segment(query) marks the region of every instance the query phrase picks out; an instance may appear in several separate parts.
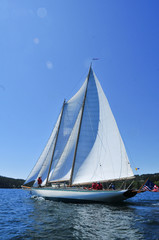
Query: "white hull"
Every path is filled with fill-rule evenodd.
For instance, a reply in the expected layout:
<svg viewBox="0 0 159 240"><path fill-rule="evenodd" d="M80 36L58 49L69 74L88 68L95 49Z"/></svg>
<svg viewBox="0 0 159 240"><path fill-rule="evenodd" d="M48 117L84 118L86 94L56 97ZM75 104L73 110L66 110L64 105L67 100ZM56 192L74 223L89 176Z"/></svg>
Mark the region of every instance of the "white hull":
<svg viewBox="0 0 159 240"><path fill-rule="evenodd" d="M75 189L64 189L44 188L31 188L31 191L33 195L38 195L36 196L42 197L49 200L63 201L68 202L104 202L109 203L120 202L125 200L136 195L136 193L131 191L132 190L121 190L117 191L109 190L111 191L105 190L95 190Z"/></svg>

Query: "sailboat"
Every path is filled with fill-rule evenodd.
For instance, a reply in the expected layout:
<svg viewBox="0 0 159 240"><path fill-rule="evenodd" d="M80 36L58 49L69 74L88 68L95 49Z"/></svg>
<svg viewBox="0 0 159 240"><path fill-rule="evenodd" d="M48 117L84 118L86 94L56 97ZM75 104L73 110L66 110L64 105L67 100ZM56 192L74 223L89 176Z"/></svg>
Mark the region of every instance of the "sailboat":
<svg viewBox="0 0 159 240"><path fill-rule="evenodd" d="M113 115L107 99L101 86L91 66L90 67L88 74L82 86L79 90L70 100L66 101L64 100L61 110L54 128L48 141L40 157L23 185L26 185L31 182L34 182L32 187L30 189L33 194L47 199L60 201L77 202L120 202L136 195L137 192L129 189L120 189L116 190L110 189L95 190L90 187L93 182L108 183L117 181L133 179L134 175L127 155L126 150ZM42 182L41 187L38 187L37 177L42 177Z"/></svg>

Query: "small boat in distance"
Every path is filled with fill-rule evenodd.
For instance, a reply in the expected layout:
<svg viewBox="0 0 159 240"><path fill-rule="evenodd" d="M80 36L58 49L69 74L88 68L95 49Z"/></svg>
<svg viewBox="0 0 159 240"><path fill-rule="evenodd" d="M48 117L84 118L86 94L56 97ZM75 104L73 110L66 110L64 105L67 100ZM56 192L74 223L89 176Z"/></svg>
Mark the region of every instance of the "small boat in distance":
<svg viewBox="0 0 159 240"><path fill-rule="evenodd" d="M119 202L136 195L137 191L127 189L109 190L110 189L95 190L90 187L92 183L97 182L106 184L115 181L133 179L134 175L121 137L115 120L106 97L100 84L90 65L88 76L80 89L69 101L64 101L62 108L54 128L48 141L41 155L33 169L26 180L24 186L33 181L33 186L29 188L34 195L40 196L51 200L75 202L106 202L110 203L115 202ZM37 181L37 180L40 176L43 180L40 188Z"/></svg>

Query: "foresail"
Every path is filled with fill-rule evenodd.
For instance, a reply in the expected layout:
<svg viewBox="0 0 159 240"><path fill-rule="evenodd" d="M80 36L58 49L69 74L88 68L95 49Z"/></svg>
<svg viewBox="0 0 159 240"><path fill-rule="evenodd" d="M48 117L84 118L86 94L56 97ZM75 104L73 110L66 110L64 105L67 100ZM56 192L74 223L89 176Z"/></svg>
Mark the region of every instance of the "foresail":
<svg viewBox="0 0 159 240"><path fill-rule="evenodd" d="M74 154L75 150L76 142L78 131L80 120L81 114L81 110L79 113L76 121L70 136L68 140L66 145L65 146L64 150L55 167L51 177L51 181L68 181L70 178L71 171Z"/></svg>
<svg viewBox="0 0 159 240"><path fill-rule="evenodd" d="M43 181L43 186L46 182L46 180L49 167L51 159L53 149L55 141L55 138L60 119L61 113L60 114L57 121L55 126L49 139L40 157L29 175L26 180L24 184L26 184L32 181L35 181L34 186L38 185L37 184L37 177L40 176L41 176Z"/></svg>
<svg viewBox="0 0 159 240"><path fill-rule="evenodd" d="M76 95L69 100L65 105L62 118L60 127L56 146L54 155L50 174L49 179L50 182L55 181L66 181L70 179L70 175L72 166L74 151L77 135L82 104L83 102L84 95L86 88L86 80L83 85Z"/></svg>
<svg viewBox="0 0 159 240"><path fill-rule="evenodd" d="M108 102L99 82L91 70L88 86L85 107L82 122L77 152L73 176L73 184L77 184L88 183L96 181L104 181L116 179L131 178L133 174L122 139L121 138L118 128L112 113Z"/></svg>

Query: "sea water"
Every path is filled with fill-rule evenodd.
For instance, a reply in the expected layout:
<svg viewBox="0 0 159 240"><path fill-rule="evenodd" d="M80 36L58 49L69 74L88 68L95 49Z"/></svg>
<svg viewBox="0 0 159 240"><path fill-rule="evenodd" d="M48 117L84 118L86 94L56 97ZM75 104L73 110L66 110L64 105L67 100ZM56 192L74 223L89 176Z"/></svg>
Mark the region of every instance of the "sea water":
<svg viewBox="0 0 159 240"><path fill-rule="evenodd" d="M97 239L101 240L106 239L110 240L113 239L152 239L156 240L159 239L159 193L154 193L148 192L140 194L129 200L121 204L114 205L100 204L76 204L50 201L30 195L29 191L25 191L20 189L0 189L0 240L11 239L60 239L90 239L92 240Z"/></svg>

